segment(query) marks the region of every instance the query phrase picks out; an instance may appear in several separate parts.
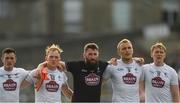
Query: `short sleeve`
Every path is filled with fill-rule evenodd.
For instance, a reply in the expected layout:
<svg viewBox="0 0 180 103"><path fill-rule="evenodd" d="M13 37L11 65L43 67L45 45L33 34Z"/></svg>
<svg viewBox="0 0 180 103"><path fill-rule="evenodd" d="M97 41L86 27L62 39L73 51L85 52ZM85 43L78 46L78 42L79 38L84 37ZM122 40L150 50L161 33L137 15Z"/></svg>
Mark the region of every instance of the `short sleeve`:
<svg viewBox="0 0 180 103"><path fill-rule="evenodd" d="M144 81L145 79L145 66L144 65L139 68L142 70L140 77L140 81Z"/></svg>
<svg viewBox="0 0 180 103"><path fill-rule="evenodd" d="M66 83L68 79L65 73L63 72L62 71L63 77L63 83Z"/></svg>
<svg viewBox="0 0 180 103"><path fill-rule="evenodd" d="M172 72L171 77L170 84L173 85L178 85L178 76L175 70L173 68L172 70L171 74Z"/></svg>
<svg viewBox="0 0 180 103"><path fill-rule="evenodd" d="M31 71L30 71L25 80L31 83L32 84L34 84L36 80L34 77L35 77L36 69L35 69Z"/></svg>
<svg viewBox="0 0 180 103"><path fill-rule="evenodd" d="M103 79L106 80L110 79L111 75L111 70L113 69L112 66L113 65L108 65L105 70L103 74Z"/></svg>
<svg viewBox="0 0 180 103"><path fill-rule="evenodd" d="M22 68L21 70L22 74L21 72L22 76L22 79L25 79L28 75L29 71L26 70Z"/></svg>
<svg viewBox="0 0 180 103"><path fill-rule="evenodd" d="M72 72L73 72L73 70L75 67L74 63L75 64L74 62L65 62L67 70L67 71Z"/></svg>

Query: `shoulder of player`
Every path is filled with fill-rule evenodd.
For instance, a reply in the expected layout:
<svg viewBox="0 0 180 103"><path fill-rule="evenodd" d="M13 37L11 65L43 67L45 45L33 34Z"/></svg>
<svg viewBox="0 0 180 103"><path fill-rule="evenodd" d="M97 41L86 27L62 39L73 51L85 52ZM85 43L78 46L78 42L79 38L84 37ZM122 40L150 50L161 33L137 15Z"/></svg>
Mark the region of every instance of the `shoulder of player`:
<svg viewBox="0 0 180 103"><path fill-rule="evenodd" d="M3 70L4 67L2 67L4 66L0 67L0 70Z"/></svg>
<svg viewBox="0 0 180 103"><path fill-rule="evenodd" d="M34 68L34 69L28 71L29 74L36 74L38 69Z"/></svg>
<svg viewBox="0 0 180 103"><path fill-rule="evenodd" d="M3 67L0 67L0 72L1 74L4 70Z"/></svg>
<svg viewBox="0 0 180 103"><path fill-rule="evenodd" d="M100 60L98 62L100 68L104 69L108 66L108 62Z"/></svg>
<svg viewBox="0 0 180 103"><path fill-rule="evenodd" d="M84 63L84 61L80 60L76 61L68 61L64 63L67 65L76 65Z"/></svg>
<svg viewBox="0 0 180 103"><path fill-rule="evenodd" d="M174 68L166 64L164 64L164 67L168 70L174 72L176 72Z"/></svg>
<svg viewBox="0 0 180 103"><path fill-rule="evenodd" d="M109 64L106 68L106 70L110 71L108 72L112 71L116 71L116 69L117 69L121 66L117 65Z"/></svg>
<svg viewBox="0 0 180 103"><path fill-rule="evenodd" d="M111 70L109 71L113 71L117 69L118 69L123 66L122 61L119 59L117 59L117 64L115 65L113 64L109 64L107 67L107 69Z"/></svg>
<svg viewBox="0 0 180 103"><path fill-rule="evenodd" d="M146 72L152 69L153 65L152 67L152 63L147 63L149 64L145 64L141 66L141 69L145 72Z"/></svg>
<svg viewBox="0 0 180 103"><path fill-rule="evenodd" d="M26 69L18 67L13 67L13 70L20 71L28 71Z"/></svg>
<svg viewBox="0 0 180 103"><path fill-rule="evenodd" d="M108 65L108 62L107 61L99 60L99 64L102 65Z"/></svg>
<svg viewBox="0 0 180 103"><path fill-rule="evenodd" d="M144 68L148 68L153 66L153 63L148 63L141 66Z"/></svg>
<svg viewBox="0 0 180 103"><path fill-rule="evenodd" d="M56 70L57 73L62 74L67 74L63 71Z"/></svg>

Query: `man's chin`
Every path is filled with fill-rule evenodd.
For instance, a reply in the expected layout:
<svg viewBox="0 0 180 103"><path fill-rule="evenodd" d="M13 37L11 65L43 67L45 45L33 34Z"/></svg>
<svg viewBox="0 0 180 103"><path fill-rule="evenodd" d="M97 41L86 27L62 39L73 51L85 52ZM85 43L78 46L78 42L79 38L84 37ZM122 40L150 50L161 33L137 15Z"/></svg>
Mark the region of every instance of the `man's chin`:
<svg viewBox="0 0 180 103"><path fill-rule="evenodd" d="M98 67L98 63L96 62L87 62L86 65L87 65L87 69L92 70L97 68Z"/></svg>
<svg viewBox="0 0 180 103"><path fill-rule="evenodd" d="M132 57L126 57L123 59L127 60L127 61L132 59Z"/></svg>
<svg viewBox="0 0 180 103"><path fill-rule="evenodd" d="M92 61L88 63L92 65L97 65L98 64L97 61Z"/></svg>
<svg viewBox="0 0 180 103"><path fill-rule="evenodd" d="M8 68L13 68L13 65L10 65L5 67L7 68L10 69Z"/></svg>
<svg viewBox="0 0 180 103"><path fill-rule="evenodd" d="M14 67L12 66L7 66L5 68L8 70L10 70Z"/></svg>

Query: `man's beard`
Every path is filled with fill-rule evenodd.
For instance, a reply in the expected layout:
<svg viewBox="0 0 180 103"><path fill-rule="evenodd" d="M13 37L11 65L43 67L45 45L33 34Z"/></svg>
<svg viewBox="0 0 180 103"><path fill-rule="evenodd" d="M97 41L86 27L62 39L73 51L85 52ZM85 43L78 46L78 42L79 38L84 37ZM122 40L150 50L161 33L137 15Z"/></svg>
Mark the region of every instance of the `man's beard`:
<svg viewBox="0 0 180 103"><path fill-rule="evenodd" d="M97 69L99 65L97 60L92 61L88 60L86 62L86 66L87 70L96 70Z"/></svg>

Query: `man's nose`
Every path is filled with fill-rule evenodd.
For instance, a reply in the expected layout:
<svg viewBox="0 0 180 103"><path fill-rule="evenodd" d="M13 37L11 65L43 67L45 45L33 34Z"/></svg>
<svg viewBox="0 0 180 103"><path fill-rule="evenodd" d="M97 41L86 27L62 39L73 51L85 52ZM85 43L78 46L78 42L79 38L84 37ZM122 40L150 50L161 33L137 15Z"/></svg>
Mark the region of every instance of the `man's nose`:
<svg viewBox="0 0 180 103"><path fill-rule="evenodd" d="M160 52L156 53L159 55L162 55L162 53Z"/></svg>
<svg viewBox="0 0 180 103"><path fill-rule="evenodd" d="M51 60L56 60L56 58L54 57L52 57Z"/></svg>
<svg viewBox="0 0 180 103"><path fill-rule="evenodd" d="M92 58L96 58L98 56L96 55L92 55Z"/></svg>
<svg viewBox="0 0 180 103"><path fill-rule="evenodd" d="M7 59L7 61L11 61L11 59Z"/></svg>

